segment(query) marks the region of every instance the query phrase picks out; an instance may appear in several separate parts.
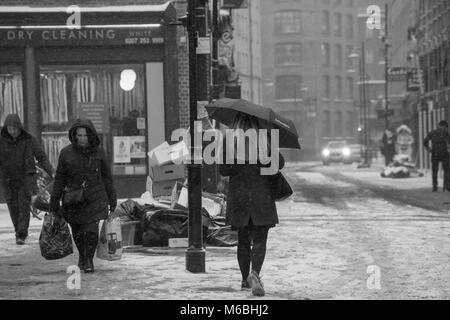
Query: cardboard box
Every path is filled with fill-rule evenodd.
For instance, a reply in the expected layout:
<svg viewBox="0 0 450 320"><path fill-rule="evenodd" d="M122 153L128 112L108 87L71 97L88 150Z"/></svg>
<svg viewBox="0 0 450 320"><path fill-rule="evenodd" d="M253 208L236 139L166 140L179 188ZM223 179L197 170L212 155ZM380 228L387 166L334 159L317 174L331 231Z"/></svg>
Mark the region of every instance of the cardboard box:
<svg viewBox="0 0 450 320"><path fill-rule="evenodd" d="M180 179L184 179L185 175L185 166L183 165L168 164L168 165L161 166L157 167L158 166L151 167L150 174L151 177L154 182L171 180Z"/></svg>
<svg viewBox="0 0 450 320"><path fill-rule="evenodd" d="M175 164L179 165L183 163L183 160L189 156L189 150L184 141L181 141L173 145L163 144L152 150L149 154L150 161L150 165L156 167L165 165L170 164Z"/></svg>
<svg viewBox="0 0 450 320"><path fill-rule="evenodd" d="M168 148L169 146L169 145L166 141L151 150L147 153L150 161L150 165L153 166L157 166L158 164L158 162L155 157L156 157L155 154L156 151L160 151Z"/></svg>
<svg viewBox="0 0 450 320"><path fill-rule="evenodd" d="M169 239L168 243L169 247L174 248L187 248L188 246L188 238L169 238Z"/></svg>
<svg viewBox="0 0 450 320"><path fill-rule="evenodd" d="M176 179L175 180L157 181L158 182L153 181L152 186L152 194L154 197L163 196L171 196L173 188L177 182L181 182L184 180Z"/></svg>

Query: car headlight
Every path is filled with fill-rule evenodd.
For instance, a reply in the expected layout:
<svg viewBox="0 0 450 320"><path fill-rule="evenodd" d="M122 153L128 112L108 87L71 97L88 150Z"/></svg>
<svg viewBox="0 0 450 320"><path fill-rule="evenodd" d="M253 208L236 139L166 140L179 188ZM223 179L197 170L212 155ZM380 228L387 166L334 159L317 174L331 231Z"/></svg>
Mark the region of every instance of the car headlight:
<svg viewBox="0 0 450 320"><path fill-rule="evenodd" d="M351 155L351 150L348 148L346 147L342 149L342 152L343 156L347 157Z"/></svg>
<svg viewBox="0 0 450 320"><path fill-rule="evenodd" d="M325 157L329 157L330 155L330 151L328 149L324 149L322 152L322 155Z"/></svg>

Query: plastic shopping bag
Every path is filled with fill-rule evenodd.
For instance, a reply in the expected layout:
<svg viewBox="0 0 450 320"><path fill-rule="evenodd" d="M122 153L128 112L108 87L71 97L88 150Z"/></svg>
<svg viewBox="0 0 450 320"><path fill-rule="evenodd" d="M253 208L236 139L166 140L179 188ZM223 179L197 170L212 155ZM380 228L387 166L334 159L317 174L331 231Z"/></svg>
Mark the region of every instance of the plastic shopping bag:
<svg viewBox="0 0 450 320"><path fill-rule="evenodd" d="M100 236L97 248L97 258L110 261L120 260L122 255L122 244L121 221L119 216L114 218L109 218L104 221L101 229Z"/></svg>
<svg viewBox="0 0 450 320"><path fill-rule="evenodd" d="M45 259L50 260L61 259L73 253L73 245L70 230L68 225L64 218L56 216L51 213L45 215L39 239L41 254Z"/></svg>

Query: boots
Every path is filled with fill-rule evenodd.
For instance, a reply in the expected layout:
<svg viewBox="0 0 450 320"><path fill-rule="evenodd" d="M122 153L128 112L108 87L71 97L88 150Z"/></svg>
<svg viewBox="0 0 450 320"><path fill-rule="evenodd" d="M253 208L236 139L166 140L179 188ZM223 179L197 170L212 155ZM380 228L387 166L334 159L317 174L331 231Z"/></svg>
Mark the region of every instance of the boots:
<svg viewBox="0 0 450 320"><path fill-rule="evenodd" d="M84 240L85 237L83 232L79 232L73 234L74 241L78 250L79 254L78 266L81 271L83 271L85 268L85 238Z"/></svg>
<svg viewBox="0 0 450 320"><path fill-rule="evenodd" d="M94 268L93 260L97 246L98 242L98 233L88 232L86 232L84 237L85 241L85 270L84 268L85 273L91 273L95 271Z"/></svg>

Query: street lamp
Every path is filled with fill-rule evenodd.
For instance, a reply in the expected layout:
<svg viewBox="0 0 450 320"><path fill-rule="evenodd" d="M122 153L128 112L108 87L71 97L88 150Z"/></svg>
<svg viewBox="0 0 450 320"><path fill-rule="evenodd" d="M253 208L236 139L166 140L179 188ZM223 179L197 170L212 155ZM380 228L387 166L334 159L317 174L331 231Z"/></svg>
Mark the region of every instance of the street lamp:
<svg viewBox="0 0 450 320"><path fill-rule="evenodd" d="M204 19L201 13L205 11L205 0L192 0L188 2L187 28L189 40L189 85L190 107L190 140L191 144L190 149L191 159L188 165L188 205L189 209L188 228L188 248L186 251L186 270L195 273L205 272L205 251L203 247L202 222L202 178L201 174L202 166L202 162L198 163L195 158L197 155L194 136L196 128L195 123L198 116L197 109L198 91L197 53L198 39L199 19Z"/></svg>
<svg viewBox="0 0 450 320"><path fill-rule="evenodd" d="M361 55L360 55L354 51L347 57L354 60L358 58L359 64L359 75L360 83L359 90L360 96L360 124L358 128L360 139L360 145L362 141L361 133L363 135L364 141L364 150L361 149L361 155L365 161L363 163L358 165L358 168L366 168L370 167L368 159L368 123L367 118L366 89L365 54L365 45L364 40L361 44ZM350 70L347 72L355 72L355 70Z"/></svg>

